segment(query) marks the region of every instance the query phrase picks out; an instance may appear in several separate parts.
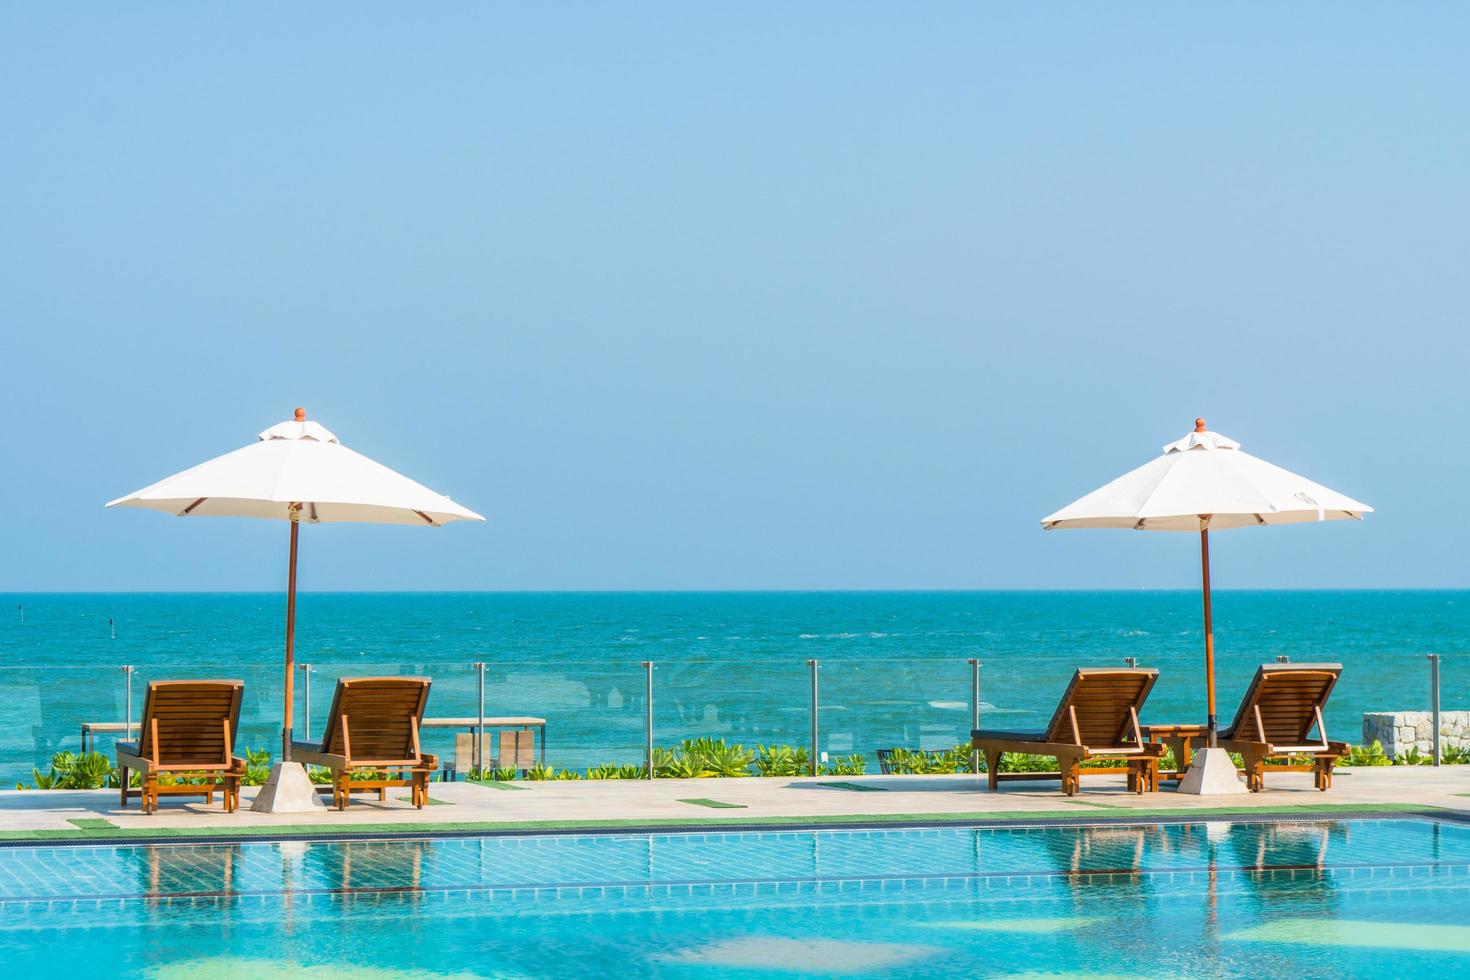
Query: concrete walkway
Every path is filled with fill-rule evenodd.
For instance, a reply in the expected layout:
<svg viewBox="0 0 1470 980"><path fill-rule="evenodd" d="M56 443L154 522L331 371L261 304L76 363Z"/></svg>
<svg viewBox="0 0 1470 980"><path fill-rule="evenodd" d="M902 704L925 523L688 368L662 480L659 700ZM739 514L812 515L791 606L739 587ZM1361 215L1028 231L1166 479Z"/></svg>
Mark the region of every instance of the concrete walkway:
<svg viewBox="0 0 1470 980"><path fill-rule="evenodd" d="M346 811L324 810L308 814L258 815L247 810L254 789L246 788L241 811L227 815L216 805L165 798L159 813L145 817L136 806L120 809L116 791L0 791L0 840L66 833L82 836L257 833L361 830L376 833L407 833L437 829L493 830L532 826L646 826L718 822L900 820L947 820L1043 817L1107 817L1228 808L1246 810L1328 805L1352 809L1424 807L1470 812L1470 766L1364 768L1339 771L1333 789L1324 794L1313 790L1309 773L1269 773L1266 792L1224 797L1189 797L1168 791L1140 796L1125 792L1121 775L1087 779L1078 798L1062 797L1055 782L1013 782L990 794L974 776L884 776L781 779L764 778L636 781L549 781L484 786L465 782L431 784L433 804L420 812L407 803L407 789L392 791L386 803L364 794Z"/></svg>

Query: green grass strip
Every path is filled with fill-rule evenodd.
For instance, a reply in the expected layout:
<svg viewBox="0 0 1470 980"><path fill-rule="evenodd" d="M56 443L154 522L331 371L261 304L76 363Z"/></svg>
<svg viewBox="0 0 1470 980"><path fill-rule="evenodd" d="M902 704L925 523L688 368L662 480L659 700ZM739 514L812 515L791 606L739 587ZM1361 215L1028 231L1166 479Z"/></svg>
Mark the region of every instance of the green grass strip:
<svg viewBox="0 0 1470 980"><path fill-rule="evenodd" d="M822 782L810 784L816 788L829 788L857 792L884 792L888 791L886 787L876 786L850 782Z"/></svg>
<svg viewBox="0 0 1470 980"><path fill-rule="evenodd" d="M726 802L705 798L692 798L690 799L681 799L677 802L704 807L722 809L747 808L747 805Z"/></svg>
<svg viewBox="0 0 1470 980"><path fill-rule="evenodd" d="M68 818L67 822L82 830L114 830L118 829L117 825L105 818Z"/></svg>
<svg viewBox="0 0 1470 980"><path fill-rule="evenodd" d="M846 824L919 824L929 826L953 824L1014 823L1043 820L1077 820L1077 810L1058 811L820 815L807 816L515 821L353 823L324 822L319 824L133 828L82 830L65 829L0 831L0 840L146 839L168 837L223 838L232 839L274 835L330 837L341 833L409 837L435 833L558 830L606 830L708 826L774 825L796 827L840 826ZM1151 818L1290 816L1327 818L1364 813L1414 813L1431 814L1445 808L1404 803L1308 804L1203 808L1124 809L1108 816L1145 823Z"/></svg>
<svg viewBox="0 0 1470 980"><path fill-rule="evenodd" d="M484 787L500 790L523 791L529 788L517 785L511 782L495 780L489 780L469 779L465 781Z"/></svg>
<svg viewBox="0 0 1470 980"><path fill-rule="evenodd" d="M447 802L429 797L427 802L429 806L433 806L454 805ZM407 803L412 803L412 797L395 797L396 801Z"/></svg>

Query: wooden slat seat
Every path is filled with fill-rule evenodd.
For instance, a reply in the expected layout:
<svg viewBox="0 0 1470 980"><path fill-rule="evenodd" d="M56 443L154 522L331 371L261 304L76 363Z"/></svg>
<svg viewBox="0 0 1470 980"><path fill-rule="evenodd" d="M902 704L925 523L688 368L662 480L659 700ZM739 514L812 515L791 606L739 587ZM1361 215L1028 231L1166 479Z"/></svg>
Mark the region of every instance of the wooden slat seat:
<svg viewBox="0 0 1470 980"><path fill-rule="evenodd" d="M430 687L429 677L368 677L340 679L335 690L321 742L292 742L293 760L326 767L332 772L332 804L345 810L353 790L377 790L380 800L385 800L388 786L411 786L411 801L420 809L428 802L427 780L438 764L437 757L421 752L419 733ZM357 770L374 770L369 775Z"/></svg>
<svg viewBox="0 0 1470 980"><path fill-rule="evenodd" d="M997 790L1000 779L1022 776L1035 779L1035 774L1002 774L998 769L1006 751L1056 757L1063 791L1070 796L1078 792L1081 775L1089 771L1081 768L1080 762L1098 756L1116 756L1128 774L1128 789L1139 794L1156 789L1158 762L1164 746L1144 740L1138 724L1138 713L1156 681L1159 672L1146 668L1077 669L1044 731L978 730L972 732L972 746L985 755L990 790Z"/></svg>
<svg viewBox="0 0 1470 980"><path fill-rule="evenodd" d="M1335 761L1348 752L1346 742L1332 742L1327 739L1322 711L1341 674L1342 666L1336 663L1318 663L1284 664L1274 663L1260 666L1250 684L1230 727L1220 733L1218 745L1241 754L1248 789L1258 793L1263 787L1267 759L1292 754L1311 754L1315 786L1320 792L1330 788Z"/></svg>
<svg viewBox="0 0 1470 980"><path fill-rule="evenodd" d="M120 805L125 808L129 798L140 796L144 813L155 813L160 795L199 795L212 804L214 792L221 792L225 812L234 812L238 805L240 780L245 770L245 760L233 756L244 682L237 680L150 681L146 692L138 742L117 742L116 753L120 786ZM142 774L142 786L136 792L129 787L133 770ZM204 783L163 782L170 778L189 779L202 776Z"/></svg>
<svg viewBox="0 0 1470 980"><path fill-rule="evenodd" d="M1261 792L1266 770L1310 769L1314 774L1314 787L1323 792L1331 787L1334 764L1349 751L1349 743L1327 739L1322 712L1343 668L1338 663L1272 663L1259 666L1229 727L1218 733L1218 746L1240 754L1248 790ZM1176 761L1181 770L1187 766L1192 745L1208 736L1203 725L1148 725L1144 731L1174 748ZM1291 755L1311 755L1309 766L1270 765L1267 760Z"/></svg>

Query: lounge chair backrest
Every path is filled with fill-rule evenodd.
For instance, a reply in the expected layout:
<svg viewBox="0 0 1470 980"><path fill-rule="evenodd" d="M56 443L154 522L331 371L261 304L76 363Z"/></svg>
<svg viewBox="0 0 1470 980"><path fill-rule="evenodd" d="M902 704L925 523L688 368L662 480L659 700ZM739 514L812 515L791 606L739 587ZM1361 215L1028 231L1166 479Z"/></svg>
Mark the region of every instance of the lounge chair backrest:
<svg viewBox="0 0 1470 980"><path fill-rule="evenodd" d="M423 718L430 686L429 677L369 677L340 679L335 690L322 741L323 751L363 761L416 761L421 753L416 741L417 726ZM347 722L345 737L341 721L345 715Z"/></svg>
<svg viewBox="0 0 1470 980"><path fill-rule="evenodd" d="M139 743L139 754L147 759L156 756L160 765L174 767L194 764L209 766L228 764L236 738L243 685L241 680L150 681L146 690Z"/></svg>
<svg viewBox="0 0 1470 980"><path fill-rule="evenodd" d="M1046 737L1049 742L1075 743L1079 734L1082 744L1094 748L1116 748L1134 744L1135 713L1140 711L1158 676L1157 670L1149 668L1085 669L1076 670L1048 726Z"/></svg>
<svg viewBox="0 0 1470 980"><path fill-rule="evenodd" d="M1259 667L1241 703L1232 726L1227 730L1233 738L1283 745L1309 744L1311 731L1341 673L1342 665L1334 663L1266 664ZM1258 731L1256 715L1258 709L1264 734Z"/></svg>

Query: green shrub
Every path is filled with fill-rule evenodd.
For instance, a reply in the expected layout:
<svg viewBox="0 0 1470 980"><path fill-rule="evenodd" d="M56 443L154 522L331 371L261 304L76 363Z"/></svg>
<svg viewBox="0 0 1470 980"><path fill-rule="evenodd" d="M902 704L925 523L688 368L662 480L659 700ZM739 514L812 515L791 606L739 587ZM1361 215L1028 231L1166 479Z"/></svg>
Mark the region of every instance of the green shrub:
<svg viewBox="0 0 1470 980"><path fill-rule="evenodd" d="M1470 747L1458 745L1442 746L1441 756L1442 762L1447 765L1457 765L1470 764Z"/></svg>
<svg viewBox="0 0 1470 980"><path fill-rule="evenodd" d="M758 775L765 777L792 777L811 774L810 752L804 747L794 747L787 745L759 745L756 750L754 764Z"/></svg>
<svg viewBox="0 0 1470 980"><path fill-rule="evenodd" d="M256 786L263 785L268 779L272 765L272 757L270 751L263 749L245 749L244 754L246 768L241 780L242 785L249 786Z"/></svg>
<svg viewBox="0 0 1470 980"><path fill-rule="evenodd" d="M1417 745L1413 745L1406 751L1399 754L1392 759L1393 764L1398 766L1411 765L1432 765L1432 754L1422 753Z"/></svg>
<svg viewBox="0 0 1470 980"><path fill-rule="evenodd" d="M863 754L853 754L831 758L830 762L820 768L823 775L836 775L840 776L863 775L866 771L866 760Z"/></svg>
<svg viewBox="0 0 1470 980"><path fill-rule="evenodd" d="M1369 746L1351 746L1348 754L1340 760L1339 765L1350 767L1388 766L1392 764L1392 760L1388 758L1380 741L1374 740Z"/></svg>
<svg viewBox="0 0 1470 980"><path fill-rule="evenodd" d="M95 751L79 755L69 752L54 753L49 763L49 770L45 773L33 768L33 787L40 790L55 789L95 789L118 786L119 774L105 755ZM16 789L26 789L25 784L17 784Z"/></svg>

